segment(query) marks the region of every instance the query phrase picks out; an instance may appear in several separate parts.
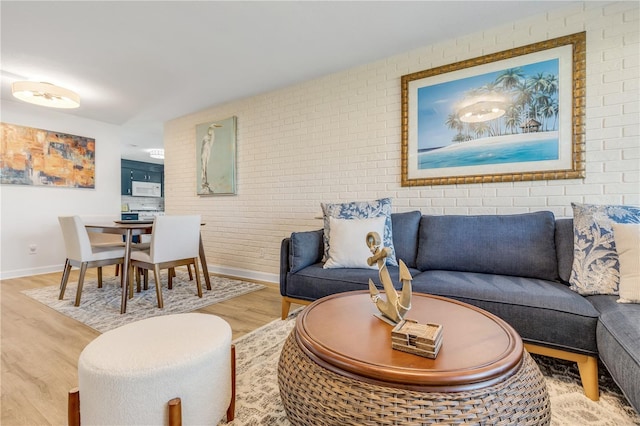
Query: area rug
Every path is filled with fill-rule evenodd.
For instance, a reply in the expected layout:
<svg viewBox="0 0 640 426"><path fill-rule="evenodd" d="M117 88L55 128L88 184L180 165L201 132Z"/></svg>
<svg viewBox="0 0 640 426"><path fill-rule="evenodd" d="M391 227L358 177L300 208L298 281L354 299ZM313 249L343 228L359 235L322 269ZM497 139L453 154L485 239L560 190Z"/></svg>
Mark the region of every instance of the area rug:
<svg viewBox="0 0 640 426"><path fill-rule="evenodd" d="M264 285L216 276L210 276L212 290L207 290L203 279L203 298L197 297L196 281L190 281L186 271L177 270L173 283L173 289L168 290L166 286L166 274L162 280L164 284L163 289L164 309L158 309L155 285L150 277L149 290L143 290L139 293L134 292L134 299L128 299L126 313L120 315L121 295L120 278L115 276L103 277L103 288L97 288L97 280L86 280L83 285L80 307L74 307L77 282L69 282L63 300L58 300L60 286L53 286L21 291L26 295L50 307L63 314L83 323L100 332L104 332L122 325L149 317L189 312L251 292L262 289Z"/></svg>
<svg viewBox="0 0 640 426"><path fill-rule="evenodd" d="M270 425L289 425L279 394L277 379L278 360L284 341L294 326L296 313L292 313L287 320L276 320L236 340L237 374L236 388L237 392L235 420L229 423L222 421L218 425L228 424L236 426L253 425L257 426ZM602 367L600 382L601 397L598 402L591 401L583 394L575 364L540 356L535 356L545 377L551 399L552 425L613 426L640 425L640 417L627 402L611 378ZM318 419L318 425L324 424Z"/></svg>

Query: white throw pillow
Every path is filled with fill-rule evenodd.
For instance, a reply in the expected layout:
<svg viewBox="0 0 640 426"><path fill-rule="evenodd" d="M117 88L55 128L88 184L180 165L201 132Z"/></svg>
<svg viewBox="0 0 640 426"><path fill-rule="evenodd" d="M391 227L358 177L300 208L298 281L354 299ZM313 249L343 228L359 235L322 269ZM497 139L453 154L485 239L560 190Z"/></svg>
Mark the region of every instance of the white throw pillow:
<svg viewBox="0 0 640 426"><path fill-rule="evenodd" d="M335 268L356 268L377 269L377 265L369 266L366 260L373 255L366 243L366 235L370 232L376 232L382 237L384 230L386 218L383 216L367 219L341 219L329 217L330 225L329 240L330 242L327 260L322 267L326 269Z"/></svg>
<svg viewBox="0 0 640 426"><path fill-rule="evenodd" d="M382 216L386 217L384 233L380 234L383 245L390 250L390 254L386 257L386 266L398 266L393 241L391 213L391 198L384 198L371 201L356 201L344 203L321 203L321 207L323 212L324 226L324 233L323 237L324 245L324 250L323 261L328 260L330 226L329 217L344 219L367 219Z"/></svg>
<svg viewBox="0 0 640 426"><path fill-rule="evenodd" d="M634 224L619 224L615 223L612 225L616 247L619 260L620 281L619 284L619 303L640 303L640 225Z"/></svg>

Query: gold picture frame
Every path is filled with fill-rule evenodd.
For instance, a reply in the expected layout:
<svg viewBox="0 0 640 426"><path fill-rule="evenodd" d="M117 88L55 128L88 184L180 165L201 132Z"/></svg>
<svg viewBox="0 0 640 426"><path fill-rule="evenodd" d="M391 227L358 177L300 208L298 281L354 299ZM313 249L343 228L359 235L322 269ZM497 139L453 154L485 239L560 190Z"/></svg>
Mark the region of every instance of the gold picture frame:
<svg viewBox="0 0 640 426"><path fill-rule="evenodd" d="M585 178L586 33L582 32L405 75L401 77L402 187L415 186Z"/></svg>

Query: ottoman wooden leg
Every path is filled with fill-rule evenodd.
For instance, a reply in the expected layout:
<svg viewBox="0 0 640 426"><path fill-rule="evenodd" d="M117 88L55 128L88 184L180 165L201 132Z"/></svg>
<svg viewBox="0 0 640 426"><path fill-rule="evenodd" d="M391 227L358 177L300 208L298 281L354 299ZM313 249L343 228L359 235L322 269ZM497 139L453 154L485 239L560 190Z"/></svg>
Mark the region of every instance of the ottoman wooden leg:
<svg viewBox="0 0 640 426"><path fill-rule="evenodd" d="M80 405L79 388L74 388L69 391L68 398L68 426L80 426Z"/></svg>
<svg viewBox="0 0 640 426"><path fill-rule="evenodd" d="M227 410L226 416L227 418L227 422L230 422L234 420L235 412L236 387L236 360L235 345L231 344L231 388L232 386L231 395L231 399L230 404Z"/></svg>
<svg viewBox="0 0 640 426"><path fill-rule="evenodd" d="M182 426L181 399L179 398L175 398L170 400L168 404L169 408L169 426Z"/></svg>

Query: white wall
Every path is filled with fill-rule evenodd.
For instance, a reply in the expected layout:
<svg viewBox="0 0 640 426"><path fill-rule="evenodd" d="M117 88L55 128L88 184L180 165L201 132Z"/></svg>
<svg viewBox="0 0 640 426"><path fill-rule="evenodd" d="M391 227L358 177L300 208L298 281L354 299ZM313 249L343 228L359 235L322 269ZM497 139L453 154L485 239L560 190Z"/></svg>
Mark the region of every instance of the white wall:
<svg viewBox="0 0 640 426"><path fill-rule="evenodd" d="M96 189L76 189L14 185L0 185L0 279L58 271L62 271L65 258L64 245L57 216L78 214L85 219L118 219L120 214L120 127L92 120L79 118L50 109L11 101L2 101L1 122L56 131L93 138L96 142ZM28 254L31 243L37 245L37 254Z"/></svg>
<svg viewBox="0 0 640 426"><path fill-rule="evenodd" d="M323 225L314 217L320 214L320 203L392 197L395 211L420 210L426 214L504 214L549 210L558 216L572 216L570 202L640 204L639 93L639 2L600 3L586 2L549 13L405 53L288 88L216 107L173 120L165 124L165 206L168 213L200 213L207 225L204 229L205 248L212 270L277 281L280 240L294 231L317 229ZM586 179L434 186L406 188L400 186L401 110L400 79L403 75L581 31L587 31ZM223 119L234 115L238 117L238 196L196 197L195 130L197 124Z"/></svg>

